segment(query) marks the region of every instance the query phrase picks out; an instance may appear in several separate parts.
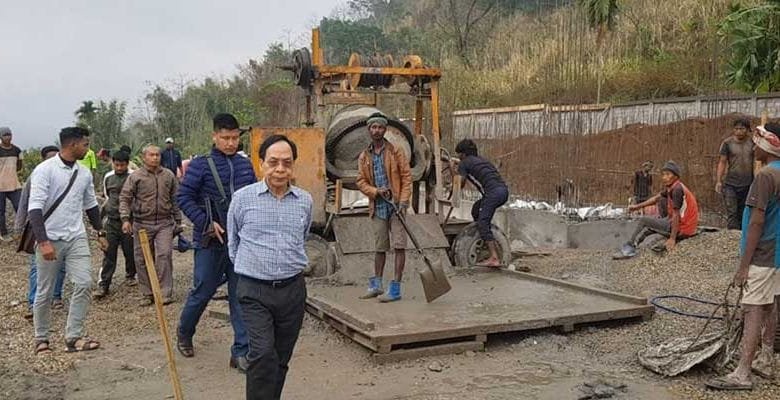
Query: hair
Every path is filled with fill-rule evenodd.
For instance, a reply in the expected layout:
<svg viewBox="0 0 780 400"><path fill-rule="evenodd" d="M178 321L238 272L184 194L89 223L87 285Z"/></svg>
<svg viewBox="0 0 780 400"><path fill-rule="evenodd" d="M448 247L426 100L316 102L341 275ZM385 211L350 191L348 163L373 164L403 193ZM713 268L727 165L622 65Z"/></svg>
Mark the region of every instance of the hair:
<svg viewBox="0 0 780 400"><path fill-rule="evenodd" d="M463 139L457 144L455 149L456 153L463 153L469 156L478 156L478 152L476 144L472 140L468 139Z"/></svg>
<svg viewBox="0 0 780 400"><path fill-rule="evenodd" d="M128 153L123 151L118 151L113 155L112 160L114 162L129 162L130 157Z"/></svg>
<svg viewBox="0 0 780 400"><path fill-rule="evenodd" d="M774 122L769 122L764 125L764 129L780 137L780 123Z"/></svg>
<svg viewBox="0 0 780 400"><path fill-rule="evenodd" d="M159 150L160 148L159 146L152 144L148 144L142 148L142 154L145 155L149 149L155 149Z"/></svg>
<svg viewBox="0 0 780 400"><path fill-rule="evenodd" d="M129 154L132 153L132 150L130 146L126 145L122 145L119 150L120 151L125 152Z"/></svg>
<svg viewBox="0 0 780 400"><path fill-rule="evenodd" d="M259 151L259 155L261 159L265 160L266 153L269 147L278 142L283 141L289 144L292 150L293 160L297 160L297 147L294 142L285 136L280 134L276 134L270 136L264 140L260 147Z"/></svg>
<svg viewBox="0 0 780 400"><path fill-rule="evenodd" d="M239 125L237 120L232 114L224 113L220 113L215 115L213 119L213 128L215 132L222 130L234 130L239 129Z"/></svg>
<svg viewBox="0 0 780 400"><path fill-rule="evenodd" d="M90 132L86 128L78 127L66 127L61 130L59 134L60 144L63 148L64 147L68 146L75 142L80 140L85 137L90 137Z"/></svg>
<svg viewBox="0 0 780 400"><path fill-rule="evenodd" d="M56 146L50 145L46 146L45 146L40 150L41 158L45 158L47 153L52 152L58 152L59 150L60 149Z"/></svg>
<svg viewBox="0 0 780 400"><path fill-rule="evenodd" d="M733 126L734 127L744 127L744 128L749 130L751 127L750 121L748 119L744 118L739 118L734 121Z"/></svg>

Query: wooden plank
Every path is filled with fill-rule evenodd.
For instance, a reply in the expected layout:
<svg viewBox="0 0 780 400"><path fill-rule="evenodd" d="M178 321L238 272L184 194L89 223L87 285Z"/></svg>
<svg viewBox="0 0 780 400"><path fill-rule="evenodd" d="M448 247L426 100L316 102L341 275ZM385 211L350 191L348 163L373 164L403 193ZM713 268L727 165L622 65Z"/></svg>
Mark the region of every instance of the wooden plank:
<svg viewBox="0 0 780 400"><path fill-rule="evenodd" d="M424 357L428 357L441 355L462 353L468 351L484 351L484 342L480 341L467 341L465 342L450 343L410 349L401 349L392 351L386 354L382 354L378 353L373 355L373 359L376 363L380 364Z"/></svg>
<svg viewBox="0 0 780 400"><path fill-rule="evenodd" d="M564 316L553 318L543 318L510 322L489 324L460 328L404 334L372 335L372 340L380 345L397 345L431 341L487 334L543 329L550 329L569 324L582 324L605 321L640 318L644 319L649 314L654 312L654 307L649 305L642 307L633 307L625 309Z"/></svg>
<svg viewBox="0 0 780 400"><path fill-rule="evenodd" d="M324 313L323 317L323 321L329 324L329 325L354 341L373 351L378 351L380 347L369 337L351 328L344 323Z"/></svg>
<svg viewBox="0 0 780 400"><path fill-rule="evenodd" d="M373 98L374 97L361 95L359 96L348 97L338 96L328 96L324 97L324 104L331 105L351 105L355 104L362 105L371 105L375 107L376 103Z"/></svg>
<svg viewBox="0 0 780 400"><path fill-rule="evenodd" d="M500 272L518 278L522 278L549 284L588 293L592 293L598 295L618 300L640 305L647 305L649 301L645 298L633 296L596 288L584 286L564 281L525 272L505 270L500 270Z"/></svg>
<svg viewBox="0 0 780 400"><path fill-rule="evenodd" d="M310 306L320 310L329 315L338 317L342 321L349 325L354 329L361 331L371 331L375 329L375 324L374 322L362 319L354 315L348 311L336 305L330 304L325 300L309 295L306 301Z"/></svg>
<svg viewBox="0 0 780 400"><path fill-rule="evenodd" d="M546 106L546 104L534 104L530 105L526 105L505 107L491 108L481 109L461 110L453 111L452 114L454 116L463 116L484 114L503 113L515 112L534 111L538 111L543 110Z"/></svg>

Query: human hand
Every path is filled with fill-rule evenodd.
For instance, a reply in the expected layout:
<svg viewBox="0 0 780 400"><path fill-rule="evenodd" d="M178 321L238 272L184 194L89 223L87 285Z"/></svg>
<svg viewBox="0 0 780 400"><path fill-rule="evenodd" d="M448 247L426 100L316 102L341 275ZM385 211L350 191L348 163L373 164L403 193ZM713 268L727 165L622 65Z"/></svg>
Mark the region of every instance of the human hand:
<svg viewBox="0 0 780 400"><path fill-rule="evenodd" d="M133 228L132 229L132 225L129 221L122 223L122 232L126 234L132 234Z"/></svg>
<svg viewBox="0 0 780 400"><path fill-rule="evenodd" d="M389 188L378 188L377 193L381 198L385 199L389 199L391 196L391 192Z"/></svg>
<svg viewBox="0 0 780 400"><path fill-rule="evenodd" d="M717 182L715 186L715 192L721 194L722 194L722 186L723 186L721 182Z"/></svg>
<svg viewBox="0 0 780 400"><path fill-rule="evenodd" d="M225 230L221 227L219 223L213 221L214 235L218 240L221 244L225 244L222 236L225 232Z"/></svg>
<svg viewBox="0 0 780 400"><path fill-rule="evenodd" d="M628 207L628 211L630 212L634 212L640 209L641 208L637 206L639 205L631 205Z"/></svg>
<svg viewBox="0 0 780 400"><path fill-rule="evenodd" d="M733 278L733 284L738 287L744 287L747 281L749 269L749 267L740 265L737 270Z"/></svg>
<svg viewBox="0 0 780 400"><path fill-rule="evenodd" d="M46 241L38 243L38 248L44 260L49 261L56 261L56 252L54 247L50 241Z"/></svg>
<svg viewBox="0 0 780 400"><path fill-rule="evenodd" d="M670 252L675 248L676 244L676 243L675 239L669 238L665 243L666 248L668 252Z"/></svg>
<svg viewBox="0 0 780 400"><path fill-rule="evenodd" d="M106 238L104 237L98 237L97 239L99 247L101 251L106 252L108 248L108 243Z"/></svg>

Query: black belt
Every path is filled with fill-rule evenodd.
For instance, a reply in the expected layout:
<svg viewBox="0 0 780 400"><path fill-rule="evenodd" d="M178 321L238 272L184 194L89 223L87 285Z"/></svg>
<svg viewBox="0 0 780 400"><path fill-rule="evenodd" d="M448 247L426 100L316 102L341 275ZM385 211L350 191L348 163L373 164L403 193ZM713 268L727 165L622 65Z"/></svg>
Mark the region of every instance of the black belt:
<svg viewBox="0 0 780 400"><path fill-rule="evenodd" d="M260 280L262 279L248 278L250 279L264 285L270 286L274 288L282 288L287 286L293 283L299 279L303 275L299 273L296 275L289 278L278 280Z"/></svg>

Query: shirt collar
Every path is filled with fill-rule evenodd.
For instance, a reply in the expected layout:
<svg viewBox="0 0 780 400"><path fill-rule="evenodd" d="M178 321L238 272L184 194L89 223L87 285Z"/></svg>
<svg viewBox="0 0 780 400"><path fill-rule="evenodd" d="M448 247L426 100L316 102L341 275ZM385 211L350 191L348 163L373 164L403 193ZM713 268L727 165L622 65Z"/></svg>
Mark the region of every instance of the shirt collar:
<svg viewBox="0 0 780 400"><path fill-rule="evenodd" d="M387 140L388 139L383 139L382 149L381 150L379 154L380 154L388 147L389 143ZM377 153L373 153L374 149L374 143L375 142L371 141L368 146L367 150L372 153L375 154Z"/></svg>
<svg viewBox="0 0 780 400"><path fill-rule="evenodd" d="M261 195L265 193L271 193L265 179L258 182L257 191L257 196ZM285 198L288 194L292 194L296 197L301 197L301 190L297 187L291 184L290 184L287 191L284 196Z"/></svg>
<svg viewBox="0 0 780 400"><path fill-rule="evenodd" d="M67 165L61 157L59 153L55 156L51 158L56 159L55 163L61 168L70 170L77 169L80 164L77 159L76 161L73 165L72 167Z"/></svg>

